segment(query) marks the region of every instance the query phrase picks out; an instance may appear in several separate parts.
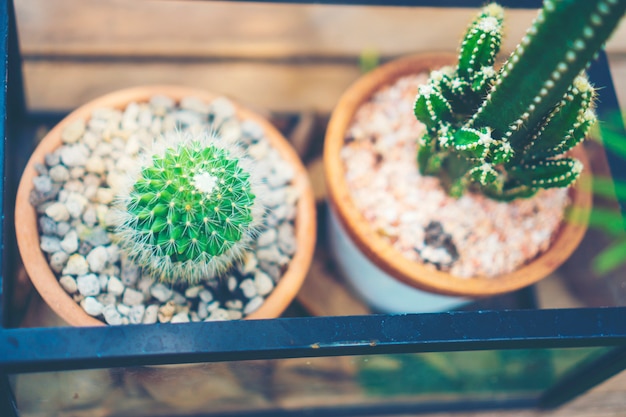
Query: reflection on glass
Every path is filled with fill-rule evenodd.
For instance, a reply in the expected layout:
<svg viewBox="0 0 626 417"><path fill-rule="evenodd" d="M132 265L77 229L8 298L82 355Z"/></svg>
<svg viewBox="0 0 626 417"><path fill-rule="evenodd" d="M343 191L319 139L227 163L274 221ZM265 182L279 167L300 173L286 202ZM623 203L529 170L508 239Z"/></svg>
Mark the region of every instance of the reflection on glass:
<svg viewBox="0 0 626 417"><path fill-rule="evenodd" d="M187 415L195 413L216 413L285 409L294 410L340 406L354 406L409 404L419 405L444 401L448 403L481 400L526 398L539 395L572 369L604 352L606 348L576 348L458 352L305 358L107 369L13 375L12 380L19 408L24 416L36 416L70 412L72 416L134 416Z"/></svg>

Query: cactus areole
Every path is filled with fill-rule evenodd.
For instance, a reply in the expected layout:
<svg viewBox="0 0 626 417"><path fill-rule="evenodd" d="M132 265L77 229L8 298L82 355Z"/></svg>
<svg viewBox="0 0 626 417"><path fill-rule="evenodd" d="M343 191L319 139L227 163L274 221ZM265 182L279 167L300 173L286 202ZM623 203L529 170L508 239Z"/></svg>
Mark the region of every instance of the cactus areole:
<svg viewBox="0 0 626 417"><path fill-rule="evenodd" d="M242 166L241 161L232 156L231 152L209 141L187 138L163 145L153 155L142 162L133 184L122 197L121 220L116 231L120 244L136 262L157 278L167 282L183 281L191 284L201 279L210 279L224 270L240 255L254 232L254 212L255 196L252 191L249 173Z"/></svg>
<svg viewBox="0 0 626 417"><path fill-rule="evenodd" d="M495 2L485 7L471 24L461 45L457 68L448 67L432 72L428 83L420 87L414 106L415 115L426 127L426 132L419 141L417 160L421 174L438 176L451 195L459 196L467 189L481 192L492 198L506 201L535 194L541 188L572 186L582 170L580 162L564 154L582 141L596 119L594 109L595 91L584 72L618 24L626 9L626 0L545 0L544 6L516 49L497 72L493 66L501 43L504 12Z"/></svg>

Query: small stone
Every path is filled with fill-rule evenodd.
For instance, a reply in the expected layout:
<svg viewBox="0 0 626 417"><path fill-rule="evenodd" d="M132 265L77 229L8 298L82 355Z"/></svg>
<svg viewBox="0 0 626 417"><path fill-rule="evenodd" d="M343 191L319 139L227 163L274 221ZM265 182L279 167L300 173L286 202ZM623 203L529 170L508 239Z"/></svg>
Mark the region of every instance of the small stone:
<svg viewBox="0 0 626 417"><path fill-rule="evenodd" d="M40 231L42 235L55 235L57 234L58 226L56 222L52 219L46 216L40 216L39 219L39 225Z"/></svg>
<svg viewBox="0 0 626 417"><path fill-rule="evenodd" d="M68 254L73 254L78 250L79 246L78 235L75 229L71 229L65 236L63 240L60 243L61 248Z"/></svg>
<svg viewBox="0 0 626 417"><path fill-rule="evenodd" d="M108 285L109 276L105 274L101 274L98 276L100 285L101 291L106 291L106 289Z"/></svg>
<svg viewBox="0 0 626 417"><path fill-rule="evenodd" d="M49 174L52 181L60 183L66 182L70 178L70 174L68 169L65 166L61 165L55 165L50 169Z"/></svg>
<svg viewBox="0 0 626 417"><path fill-rule="evenodd" d="M185 297L191 299L197 298L198 297L200 292L204 289L204 287L199 285L200 286L195 286L187 288L185 291Z"/></svg>
<svg viewBox="0 0 626 417"><path fill-rule="evenodd" d="M52 181L50 177L46 176L38 176L33 179L33 183L34 189L41 193L49 193L52 189Z"/></svg>
<svg viewBox="0 0 626 417"><path fill-rule="evenodd" d="M138 305L134 306L131 306L128 314L129 322L132 324L141 324L143 321L145 316L146 308L144 305Z"/></svg>
<svg viewBox="0 0 626 417"><path fill-rule="evenodd" d="M80 194L76 193L70 193L65 203L67 209L71 217L76 219L80 218L88 203L87 198Z"/></svg>
<svg viewBox="0 0 626 417"><path fill-rule="evenodd" d="M255 275L254 280L254 284L256 288L259 295L264 296L268 295L272 291L274 287L274 283L271 277L262 271L258 271Z"/></svg>
<svg viewBox="0 0 626 417"><path fill-rule="evenodd" d="M80 304L84 311L91 316L95 317L102 314L105 306L99 302L93 297L85 297Z"/></svg>
<svg viewBox="0 0 626 417"><path fill-rule="evenodd" d="M48 166L51 167L55 166L60 164L60 153L58 149L56 151L49 153L48 152L45 156L45 161Z"/></svg>
<svg viewBox="0 0 626 417"><path fill-rule="evenodd" d="M41 250L47 253L52 253L57 252L62 250L60 241L58 237L45 235L41 237L40 242L40 246Z"/></svg>
<svg viewBox="0 0 626 417"><path fill-rule="evenodd" d="M162 283L155 283L150 289L150 294L159 301L163 303L170 299L173 295L173 291Z"/></svg>
<svg viewBox="0 0 626 417"><path fill-rule="evenodd" d="M159 322L164 323L168 323L171 319L175 313L176 309L174 304L170 302L169 302L159 308L158 313L158 318Z"/></svg>
<svg viewBox="0 0 626 417"><path fill-rule="evenodd" d="M270 246L270 247L258 250L257 253L258 260L261 262L265 261L271 263L279 264L284 263L283 260L284 256L281 254L276 246Z"/></svg>
<svg viewBox="0 0 626 417"><path fill-rule="evenodd" d="M52 204L46 208L45 213L50 218L57 222L64 222L70 219L70 214L67 208L63 203L58 202Z"/></svg>
<svg viewBox="0 0 626 417"><path fill-rule="evenodd" d="M209 313L213 312L219 308L220 308L221 304L219 301L215 301L210 303L207 305L207 310Z"/></svg>
<svg viewBox="0 0 626 417"><path fill-rule="evenodd" d="M101 294L97 296L97 300L102 304L106 306L107 305L116 305L117 303L117 299L115 295L114 294L106 293L101 293Z"/></svg>
<svg viewBox="0 0 626 417"><path fill-rule="evenodd" d="M61 161L65 166L70 167L84 166L87 161L89 151L87 147L83 145L70 145L60 148L60 155Z"/></svg>
<svg viewBox="0 0 626 417"><path fill-rule="evenodd" d="M297 248L297 244L294 227L289 223L284 223L279 226L278 231L278 245L280 250L285 254L290 256L294 254Z"/></svg>
<svg viewBox="0 0 626 417"><path fill-rule="evenodd" d="M97 189L95 197L97 202L104 205L109 204L114 200L115 196L114 192L109 188L101 187Z"/></svg>
<svg viewBox="0 0 626 417"><path fill-rule="evenodd" d="M78 287L75 279L72 277L68 275L64 275L59 279L59 283L68 294L73 294L77 292L78 291Z"/></svg>
<svg viewBox="0 0 626 417"><path fill-rule="evenodd" d="M62 237L66 236L69 232L71 228L71 225L67 222L61 222L57 223L57 235L61 237Z"/></svg>
<svg viewBox="0 0 626 417"><path fill-rule="evenodd" d="M176 291L173 291L172 300L173 301L175 305L182 306L187 306L188 304L188 299L182 294Z"/></svg>
<svg viewBox="0 0 626 417"><path fill-rule="evenodd" d="M89 265L86 260L85 257L79 254L72 254L69 258L65 267L62 272L63 275L86 275L89 271Z"/></svg>
<svg viewBox="0 0 626 417"><path fill-rule="evenodd" d="M197 314L199 318L203 320L207 318L208 316L208 307L207 303L201 301L198 305L198 309Z"/></svg>
<svg viewBox="0 0 626 417"><path fill-rule="evenodd" d="M135 290L131 288L127 288L124 292L122 300L124 304L131 306L136 305L142 304L144 301L144 296L142 292Z"/></svg>
<svg viewBox="0 0 626 417"><path fill-rule="evenodd" d="M227 310L219 308L212 312L206 320L207 321L225 321L230 319L230 316Z"/></svg>
<svg viewBox="0 0 626 417"><path fill-rule="evenodd" d="M108 281L107 284L107 292L116 296L118 296L122 295L125 289L124 285L120 279L114 276L111 276Z"/></svg>
<svg viewBox="0 0 626 417"><path fill-rule="evenodd" d="M147 306L144 313L142 321L143 324L153 324L157 322L159 307L158 305L153 304L148 306Z"/></svg>
<svg viewBox="0 0 626 417"><path fill-rule="evenodd" d="M188 313L182 312L175 315L171 318L170 323L183 323L190 322L190 319Z"/></svg>
<svg viewBox="0 0 626 417"><path fill-rule="evenodd" d="M251 299L258 295L257 288L253 280L251 279L244 279L240 284L240 288L243 294L246 298Z"/></svg>
<svg viewBox="0 0 626 417"><path fill-rule="evenodd" d="M119 325L123 324L122 316L119 312L114 305L106 305L103 310L102 313L107 324L112 325Z"/></svg>
<svg viewBox="0 0 626 417"><path fill-rule="evenodd" d="M243 313L239 310L228 310L229 318L229 320L238 320L243 318Z"/></svg>
<svg viewBox="0 0 626 417"><path fill-rule="evenodd" d="M213 294L211 291L204 289L206 290L201 290L198 295L201 300L205 303L208 304L212 302L214 298Z"/></svg>
<svg viewBox="0 0 626 417"><path fill-rule="evenodd" d="M117 304L116 309L117 307L118 312L123 316L128 316L131 310L131 307L124 304Z"/></svg>
<svg viewBox="0 0 626 417"><path fill-rule="evenodd" d="M235 291L238 285L238 283L236 277L232 276L229 276L226 281L227 281L227 287L228 289L231 293Z"/></svg>
<svg viewBox="0 0 626 417"><path fill-rule="evenodd" d="M60 274L65 266L68 260L69 256L65 251L59 251L52 254L49 259L49 263L52 270L57 273Z"/></svg>
<svg viewBox="0 0 626 417"><path fill-rule="evenodd" d="M108 260L108 252L104 246L97 246L90 251L86 258L89 265L91 271L96 272L101 272L104 268Z"/></svg>
<svg viewBox="0 0 626 417"><path fill-rule="evenodd" d="M86 128L85 121L81 119L79 119L66 126L63 130L61 134L61 138L64 143L71 144L77 142L82 136L85 132Z"/></svg>
<svg viewBox="0 0 626 417"><path fill-rule="evenodd" d="M114 244L109 245L105 247L107 251L107 255L109 259L110 262L113 263L118 262L120 259L120 255L121 251L118 245Z"/></svg>
<svg viewBox="0 0 626 417"><path fill-rule="evenodd" d="M264 247L268 246L272 244L276 241L278 234L276 230L274 229L269 229L259 234L259 235L257 239L257 246L260 247Z"/></svg>
<svg viewBox="0 0 626 417"><path fill-rule="evenodd" d="M78 253L81 255L86 257L93 248L93 245L85 241L83 241L79 243Z"/></svg>
<svg viewBox="0 0 626 417"><path fill-rule="evenodd" d="M93 227L96 225L97 221L97 215L95 207L92 205L88 205L84 212L83 213L82 217L83 223L89 227ZM85 195L88 195L87 191Z"/></svg>
<svg viewBox="0 0 626 417"><path fill-rule="evenodd" d="M101 290L100 283L98 277L94 274L79 275L76 281L77 281L77 287L80 294L84 296L95 296L99 294Z"/></svg>
<svg viewBox="0 0 626 417"><path fill-rule="evenodd" d="M257 296L250 300L246 305L243 311L243 315L248 315L252 313L262 306L261 305L264 303L264 298L260 296Z"/></svg>
<svg viewBox="0 0 626 417"><path fill-rule="evenodd" d="M264 130L259 124L254 121L250 120L245 120L241 122L242 135L248 138L252 141L256 142L262 139L264 135Z"/></svg>
<svg viewBox="0 0 626 417"><path fill-rule="evenodd" d="M105 163L101 158L97 156L93 156L86 161L85 166L86 171L92 173L101 175L105 173L106 169Z"/></svg>
<svg viewBox="0 0 626 417"><path fill-rule="evenodd" d="M85 168L80 166L70 168L70 178L72 179L65 184L65 189L67 190L79 192L81 191L81 187L83 187L83 183L82 181L85 175ZM76 185L72 189L69 184L69 182Z"/></svg>

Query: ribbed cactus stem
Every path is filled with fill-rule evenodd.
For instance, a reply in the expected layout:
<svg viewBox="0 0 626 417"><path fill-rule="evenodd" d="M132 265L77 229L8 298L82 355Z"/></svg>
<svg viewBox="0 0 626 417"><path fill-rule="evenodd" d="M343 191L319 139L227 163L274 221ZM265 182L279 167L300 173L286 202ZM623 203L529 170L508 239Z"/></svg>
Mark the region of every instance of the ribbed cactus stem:
<svg viewBox="0 0 626 417"><path fill-rule="evenodd" d="M508 60L503 65L492 89L483 104L469 122L470 126L479 127L488 126L494 129L496 135L507 138L516 151L523 149L528 134L563 97L574 80L587 66L606 41L620 21L626 9L626 0L546 0L544 6L520 43Z"/></svg>
<svg viewBox="0 0 626 417"><path fill-rule="evenodd" d="M202 279L213 279L239 257L250 241L260 220L258 200L253 192L250 170L244 166L246 162L236 156L233 148L224 147L216 137L203 135L195 136L177 133L166 139L159 141L144 160L140 162L126 192L120 196L119 224L115 232L120 245L147 272L162 281L194 283Z"/></svg>

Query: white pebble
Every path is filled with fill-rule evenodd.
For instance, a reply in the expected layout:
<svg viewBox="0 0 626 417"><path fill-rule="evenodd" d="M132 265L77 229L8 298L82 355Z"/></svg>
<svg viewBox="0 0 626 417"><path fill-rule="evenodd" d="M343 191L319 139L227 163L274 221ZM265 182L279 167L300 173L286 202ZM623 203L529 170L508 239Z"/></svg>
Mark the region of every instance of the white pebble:
<svg viewBox="0 0 626 417"><path fill-rule="evenodd" d="M246 305L243 311L244 315L248 315L260 308L264 301L264 297L258 296L249 301Z"/></svg>
<svg viewBox="0 0 626 417"><path fill-rule="evenodd" d="M77 292L78 291L78 287L75 279L72 277L68 275L64 275L59 279L59 283L68 294L73 294Z"/></svg>
<svg viewBox="0 0 626 417"><path fill-rule="evenodd" d="M119 313L114 305L108 305L103 309L102 313L107 324L112 325L120 325L123 323L121 314Z"/></svg>
<svg viewBox="0 0 626 417"><path fill-rule="evenodd" d="M219 309L214 310L206 320L207 321L222 321L229 320L230 316L227 310L221 308L217 308Z"/></svg>
<svg viewBox="0 0 626 417"><path fill-rule="evenodd" d="M185 297L191 299L198 298L199 294L204 288L203 286L192 286L194 287L190 287L185 290Z"/></svg>
<svg viewBox="0 0 626 417"><path fill-rule="evenodd" d="M65 236L64 238L60 243L61 247L68 255L72 254L77 251L79 247L79 243L77 231L75 229L71 229Z"/></svg>
<svg viewBox="0 0 626 417"><path fill-rule="evenodd" d="M290 255L290 256L294 254L297 248L297 245L294 227L289 223L284 223L279 226L278 231L278 245L281 251L285 254Z"/></svg>
<svg viewBox="0 0 626 417"><path fill-rule="evenodd" d="M173 295L173 291L162 283L155 283L150 289L150 294L160 302L165 302L169 300Z"/></svg>
<svg viewBox="0 0 626 417"><path fill-rule="evenodd" d="M41 237L40 242L40 246L41 250L47 253L53 253L57 252L61 250L61 246L59 238L53 236L49 236L45 235Z"/></svg>
<svg viewBox="0 0 626 417"><path fill-rule="evenodd" d="M264 296L268 294L273 290L274 286L273 280L265 273L259 270L255 275L254 279L254 283L256 288L259 295Z"/></svg>
<svg viewBox="0 0 626 417"><path fill-rule="evenodd" d="M86 161L85 166L86 171L92 173L101 175L105 173L106 169L105 164L101 157L96 156L92 156Z"/></svg>
<svg viewBox="0 0 626 417"><path fill-rule="evenodd" d="M260 247L264 247L268 246L272 244L276 241L278 233L275 229L269 229L259 234L259 235L257 239L257 246Z"/></svg>
<svg viewBox="0 0 626 417"><path fill-rule="evenodd" d="M98 277L94 274L87 274L78 276L77 281L77 287L80 294L84 296L94 296L99 294L101 290L100 283Z"/></svg>
<svg viewBox="0 0 626 417"><path fill-rule="evenodd" d="M52 219L57 222L64 222L70 219L70 214L66 206L62 203L56 202L47 207L45 211L45 214Z"/></svg>
<svg viewBox="0 0 626 417"><path fill-rule="evenodd" d="M131 324L141 324L143 321L145 316L146 308L144 305L137 305L135 306L131 306L128 314L129 320Z"/></svg>
<svg viewBox="0 0 626 417"><path fill-rule="evenodd" d="M78 193L70 193L67 198L65 205L71 217L76 219L80 218L88 203L88 201L86 197Z"/></svg>
<svg viewBox="0 0 626 417"><path fill-rule="evenodd" d="M183 323L190 322L190 320L189 316L186 312L182 312L175 315L171 318L170 323Z"/></svg>
<svg viewBox="0 0 626 417"><path fill-rule="evenodd" d="M101 187L97 189L95 197L97 202L104 205L109 204L114 200L115 195L113 191L109 188Z"/></svg>
<svg viewBox="0 0 626 417"><path fill-rule="evenodd" d="M116 309L117 307L118 312L123 316L127 316L130 314L131 308L131 307L124 304L117 304Z"/></svg>
<svg viewBox="0 0 626 417"><path fill-rule="evenodd" d="M64 182L68 180L69 180L70 176L68 169L62 165L56 165L50 169L49 174L52 181L60 183Z"/></svg>
<svg viewBox="0 0 626 417"><path fill-rule="evenodd" d="M108 281L107 284L107 292L116 296L118 296L122 295L125 289L124 285L120 279L114 276L111 276Z"/></svg>
<svg viewBox="0 0 626 417"><path fill-rule="evenodd" d="M142 292L130 288L126 288L123 295L123 300L122 298L123 303L130 306L142 304L144 301L144 296Z"/></svg>
<svg viewBox="0 0 626 417"><path fill-rule="evenodd" d="M83 275L89 273L89 265L86 260L82 255L78 254L72 254L69 258L65 267L62 272L63 275Z"/></svg>
<svg viewBox="0 0 626 417"><path fill-rule="evenodd" d="M251 299L258 295L257 288L253 280L251 279L244 279L240 284L240 288L243 294L246 298Z"/></svg>
<svg viewBox="0 0 626 417"><path fill-rule="evenodd" d="M159 309L158 305L157 305L152 304L145 308L145 310L142 321L143 324L153 324L157 322L158 310Z"/></svg>
<svg viewBox="0 0 626 417"><path fill-rule="evenodd" d="M214 297L212 292L208 290L204 289L206 290L201 290L198 295L203 302L207 304L211 303L213 301Z"/></svg>
<svg viewBox="0 0 626 417"><path fill-rule="evenodd" d="M70 145L60 148L60 156L61 160L65 166L69 167L84 166L87 160L89 152L87 147L83 145Z"/></svg>
<svg viewBox="0 0 626 417"><path fill-rule="evenodd" d="M90 251L86 258L89 265L91 271L96 272L101 272L104 268L108 260L108 252L104 246L97 246Z"/></svg>
<svg viewBox="0 0 626 417"><path fill-rule="evenodd" d="M67 125L62 131L61 136L61 140L65 143L69 144L77 142L81 138L85 132L85 120L79 119Z"/></svg>
<svg viewBox="0 0 626 417"><path fill-rule="evenodd" d="M80 302L81 306L85 312L91 316L95 317L101 315L105 307L105 306L99 302L93 297L86 297Z"/></svg>
<svg viewBox="0 0 626 417"><path fill-rule="evenodd" d="M65 266L70 255L63 251L53 253L50 257L49 262L50 266L55 272L60 274Z"/></svg>

